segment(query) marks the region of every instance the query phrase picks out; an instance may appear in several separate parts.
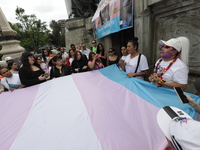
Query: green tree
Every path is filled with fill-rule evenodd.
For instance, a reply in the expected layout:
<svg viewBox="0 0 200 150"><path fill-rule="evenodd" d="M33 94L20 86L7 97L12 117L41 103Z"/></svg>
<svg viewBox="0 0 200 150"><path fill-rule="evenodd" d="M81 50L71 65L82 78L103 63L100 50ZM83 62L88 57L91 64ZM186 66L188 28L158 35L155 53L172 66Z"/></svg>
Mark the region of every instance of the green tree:
<svg viewBox="0 0 200 150"><path fill-rule="evenodd" d="M61 32L61 24L60 23L55 21L56 20L52 20L50 23L50 28L52 29L52 33L51 37L52 41L52 44L58 46L65 46L65 35L62 35Z"/></svg>
<svg viewBox="0 0 200 150"><path fill-rule="evenodd" d="M17 37L21 42L22 47L29 51L36 51L41 47L45 45L50 43L49 34L50 30L47 29L47 27L46 22L43 22L34 15L35 14L27 15L26 16L25 11L23 8L17 7L17 9L15 11L16 15L16 19L20 21L20 23L15 24L12 28L18 32Z"/></svg>

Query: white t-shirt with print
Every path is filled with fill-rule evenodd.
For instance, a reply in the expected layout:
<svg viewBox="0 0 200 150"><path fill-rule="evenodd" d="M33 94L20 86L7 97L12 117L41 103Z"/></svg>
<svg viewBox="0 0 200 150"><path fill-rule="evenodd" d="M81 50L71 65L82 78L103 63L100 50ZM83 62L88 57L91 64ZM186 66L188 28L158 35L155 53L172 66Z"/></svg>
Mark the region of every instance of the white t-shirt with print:
<svg viewBox="0 0 200 150"><path fill-rule="evenodd" d="M135 73L135 70L137 66L139 55L131 59L130 57L131 55L130 53L126 58L125 62L126 64L125 66L127 74L128 73ZM144 71L149 69L148 64L146 57L142 54L141 55L141 56L138 68L137 73L140 72ZM144 77L142 76L136 76L136 78L144 80Z"/></svg>
<svg viewBox="0 0 200 150"><path fill-rule="evenodd" d="M187 66L186 66L184 62L183 62L178 58L175 63L173 63L171 67L164 73L162 77L163 77L164 81L165 79L167 83L170 83L175 82L181 84L187 84L188 80L188 74L189 70ZM167 68L170 63L171 62L174 60L168 61L164 61L162 60L158 67L157 72L158 73L162 71L162 69ZM155 63L157 64L159 60Z"/></svg>

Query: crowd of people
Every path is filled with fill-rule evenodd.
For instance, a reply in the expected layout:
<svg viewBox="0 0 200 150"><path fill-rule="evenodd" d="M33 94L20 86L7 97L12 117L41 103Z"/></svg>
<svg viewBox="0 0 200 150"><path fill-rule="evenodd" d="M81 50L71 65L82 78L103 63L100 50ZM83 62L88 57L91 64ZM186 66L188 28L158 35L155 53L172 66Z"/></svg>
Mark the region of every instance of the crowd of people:
<svg viewBox="0 0 200 150"><path fill-rule="evenodd" d="M149 67L147 59L145 55L139 52L139 47L138 38L134 37L132 40L128 41L127 46L121 46L121 57L117 54L115 48L110 48L107 52L104 48L103 44L99 43L94 39L91 43L93 48L87 48L86 44L77 45L73 44L70 45L70 49L67 53L64 48L60 46L57 51L53 52L48 49L44 49L41 56L35 57L32 53L28 52L24 52L21 57L21 66L18 66L16 62L10 57L5 58L8 66L0 69L1 87L1 92L9 90L13 91L13 90L24 87L30 86L44 82L50 79L56 78L74 73L86 72L87 71L100 69L109 65L117 64L120 69L126 72L128 77L134 77L143 80L145 76L149 76L149 81L155 84L159 87L165 86L166 87L180 87L184 90L186 88L188 79L188 64L189 40L185 37L172 38L167 41L160 40L159 45L161 46L160 51L160 58L155 64L153 73L149 75Z"/></svg>
<svg viewBox="0 0 200 150"><path fill-rule="evenodd" d="M46 81L47 79L51 79L56 78L62 76L69 75L73 73L78 73L87 71L100 69L109 65L117 64L121 70L127 72L127 77L134 77L139 79L144 80L144 77L149 75L149 68L147 59L145 55L139 52L139 47L138 38L134 37L132 40L128 41L127 45L121 47L121 56L117 55L115 48L110 48L107 52L104 48L103 44L99 43L94 39L91 43L93 48L87 48L86 44L77 45L73 44L70 45L70 49L67 53L64 48L60 46L57 51L52 51L48 49L44 49L41 56L34 57L32 53L28 52L24 52L21 57L21 66L18 66L16 62L15 63L11 57L6 57L5 59L8 64L7 69L13 74L18 74L21 84L25 86L29 86L37 84ZM180 87L184 90L186 88L188 79L188 63L189 41L186 37L179 37L177 38L173 38L167 41L160 40L159 43L161 47L160 50L160 58L155 64L154 72L148 78L150 82L155 84L159 87L165 86L168 87ZM1 78L8 78L2 73L4 73L1 68ZM1 84L5 86L1 80ZM7 88L5 89L9 90L12 88Z"/></svg>

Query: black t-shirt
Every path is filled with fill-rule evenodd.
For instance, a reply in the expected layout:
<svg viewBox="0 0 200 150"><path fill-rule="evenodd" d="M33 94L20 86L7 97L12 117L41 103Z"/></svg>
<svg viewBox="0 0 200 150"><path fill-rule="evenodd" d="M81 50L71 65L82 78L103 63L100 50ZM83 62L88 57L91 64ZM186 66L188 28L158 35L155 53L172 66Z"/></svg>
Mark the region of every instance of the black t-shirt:
<svg viewBox="0 0 200 150"><path fill-rule="evenodd" d="M72 74L71 73L71 68L70 67L66 65L62 65L62 67L60 71L57 67L53 66L51 69L50 74L50 78L52 78L57 77L55 78L68 75Z"/></svg>
<svg viewBox="0 0 200 150"><path fill-rule="evenodd" d="M44 71L40 69L40 70L35 71L31 71L31 72L26 69L27 68L21 67L19 71L19 76L22 84L28 86L30 86L38 84L43 82L47 80L42 80L42 81L38 79L39 76L45 73Z"/></svg>

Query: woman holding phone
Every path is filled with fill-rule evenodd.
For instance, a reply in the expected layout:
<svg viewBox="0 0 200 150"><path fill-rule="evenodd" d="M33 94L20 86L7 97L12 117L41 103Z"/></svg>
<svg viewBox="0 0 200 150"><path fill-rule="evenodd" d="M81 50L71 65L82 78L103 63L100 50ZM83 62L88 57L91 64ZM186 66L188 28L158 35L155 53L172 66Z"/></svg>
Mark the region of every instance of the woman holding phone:
<svg viewBox="0 0 200 150"><path fill-rule="evenodd" d="M19 76L22 84L26 86L30 86L44 82L49 75L45 73L35 59L34 55L32 53L28 52L24 52L21 57L21 60L22 66L19 71Z"/></svg>

